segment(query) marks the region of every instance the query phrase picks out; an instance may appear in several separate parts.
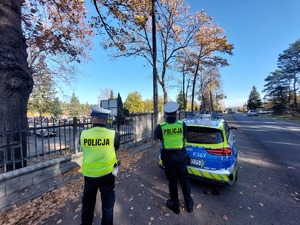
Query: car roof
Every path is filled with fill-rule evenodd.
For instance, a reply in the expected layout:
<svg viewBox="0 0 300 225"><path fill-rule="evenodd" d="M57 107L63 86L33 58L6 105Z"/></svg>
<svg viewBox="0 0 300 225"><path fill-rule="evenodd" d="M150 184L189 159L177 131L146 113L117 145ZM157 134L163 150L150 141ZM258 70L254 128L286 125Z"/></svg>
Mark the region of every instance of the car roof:
<svg viewBox="0 0 300 225"><path fill-rule="evenodd" d="M183 121L185 122L187 126L194 126L209 127L217 129L219 129L222 127L224 120L221 118L215 118L211 116L204 116L200 117L196 117L186 118L181 121Z"/></svg>

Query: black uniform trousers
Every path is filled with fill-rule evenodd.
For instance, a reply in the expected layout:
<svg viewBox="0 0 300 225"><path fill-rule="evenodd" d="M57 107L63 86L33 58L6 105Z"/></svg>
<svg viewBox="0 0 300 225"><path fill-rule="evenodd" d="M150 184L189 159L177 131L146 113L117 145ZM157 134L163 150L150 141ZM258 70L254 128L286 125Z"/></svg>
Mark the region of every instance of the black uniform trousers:
<svg viewBox="0 0 300 225"><path fill-rule="evenodd" d="M82 221L81 225L92 225L94 216L94 211L96 202L96 198L98 190L99 190L101 194L102 208L102 218L101 225L113 225L113 211L115 200L115 175L109 174L102 177L93 178L89 177L84 177L84 190L82 200L82 212L81 221Z"/></svg>
<svg viewBox="0 0 300 225"><path fill-rule="evenodd" d="M178 180L180 184L182 189L184 200L187 208L188 207L193 208L194 203L192 198L191 195L191 190L189 180L187 175L188 175L187 167L178 167L180 168L174 167L166 167L165 169L165 173L167 178L169 182L169 187L170 197L173 203L174 208L175 207L179 207L180 205L178 195Z"/></svg>

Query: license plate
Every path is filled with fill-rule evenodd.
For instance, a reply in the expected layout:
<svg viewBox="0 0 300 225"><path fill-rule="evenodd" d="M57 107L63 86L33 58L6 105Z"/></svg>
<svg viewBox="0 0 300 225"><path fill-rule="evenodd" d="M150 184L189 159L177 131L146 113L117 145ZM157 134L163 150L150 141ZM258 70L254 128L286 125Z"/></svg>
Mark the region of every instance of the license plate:
<svg viewBox="0 0 300 225"><path fill-rule="evenodd" d="M195 159L191 159L190 163L192 164L190 165L202 166L202 160Z"/></svg>

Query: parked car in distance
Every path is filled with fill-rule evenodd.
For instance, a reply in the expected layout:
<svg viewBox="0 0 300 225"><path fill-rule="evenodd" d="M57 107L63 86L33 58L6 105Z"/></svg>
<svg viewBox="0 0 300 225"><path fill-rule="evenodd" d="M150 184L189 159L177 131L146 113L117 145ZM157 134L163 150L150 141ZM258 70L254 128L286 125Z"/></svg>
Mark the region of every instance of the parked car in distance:
<svg viewBox="0 0 300 225"><path fill-rule="evenodd" d="M41 136L46 137L57 136L58 131L57 124L49 123L49 124L42 126L44 127L39 126L39 125L35 127L35 134Z"/></svg>
<svg viewBox="0 0 300 225"><path fill-rule="evenodd" d="M272 114L273 112L273 110L259 110L258 113L261 114Z"/></svg>
<svg viewBox="0 0 300 225"><path fill-rule="evenodd" d="M252 109L247 112L247 116L258 116L258 112L256 110Z"/></svg>
<svg viewBox="0 0 300 225"><path fill-rule="evenodd" d="M37 129L36 131L36 135L42 136L45 137L55 136L57 135L57 131L56 130L42 129Z"/></svg>
<svg viewBox="0 0 300 225"><path fill-rule="evenodd" d="M221 111L213 111L212 114L213 117L220 118L223 116L223 112Z"/></svg>
<svg viewBox="0 0 300 225"><path fill-rule="evenodd" d="M238 155L234 139L233 131L236 127L229 127L226 121L221 118L214 118L211 116L188 118L182 120L187 124L186 151L190 158L190 162L188 166L188 171L189 177L223 185L233 185L237 179L237 159ZM159 164L163 168L163 163L160 158Z"/></svg>

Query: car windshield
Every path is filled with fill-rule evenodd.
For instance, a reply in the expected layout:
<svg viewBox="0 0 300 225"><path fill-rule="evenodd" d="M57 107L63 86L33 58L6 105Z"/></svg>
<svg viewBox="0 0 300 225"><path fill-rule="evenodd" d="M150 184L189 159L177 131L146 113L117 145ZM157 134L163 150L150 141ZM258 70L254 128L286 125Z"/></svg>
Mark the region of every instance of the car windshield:
<svg viewBox="0 0 300 225"><path fill-rule="evenodd" d="M216 144L224 142L221 130L213 128L203 127L192 126L188 126L187 129L187 136L186 138L188 143L205 144Z"/></svg>

